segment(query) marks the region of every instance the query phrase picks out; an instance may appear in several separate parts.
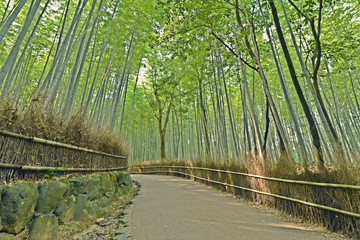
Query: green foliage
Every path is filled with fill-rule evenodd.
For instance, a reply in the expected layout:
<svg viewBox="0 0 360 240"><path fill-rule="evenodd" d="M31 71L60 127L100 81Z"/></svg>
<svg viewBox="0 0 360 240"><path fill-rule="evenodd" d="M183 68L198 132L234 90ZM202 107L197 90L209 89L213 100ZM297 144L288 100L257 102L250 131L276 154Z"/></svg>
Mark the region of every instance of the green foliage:
<svg viewBox="0 0 360 240"><path fill-rule="evenodd" d="M43 178L50 178L59 176L58 171L62 169L58 168L54 169L56 170L48 170L44 173Z"/></svg>
<svg viewBox="0 0 360 240"><path fill-rule="evenodd" d="M266 99L260 75L255 71L257 63L251 55L251 50L259 59L277 110L296 161L299 161L298 138L294 130L294 121L289 112L289 101L286 101L270 44L270 39L274 46L280 66L280 70L301 128L301 134L305 140L307 155L314 157L308 126L275 30L274 21L268 1L239 0L235 1L223 0L208 1L198 0L146 0L139 1L91 0L86 3L78 20L72 23L80 9L77 1L51 1L40 21L29 47L25 49L26 43L46 2L42 1L25 37L15 62L19 66L10 85L7 100L12 108L7 114L5 128L11 128L13 118L26 113L38 101L45 101L41 114L50 116L50 108L66 123L76 121L70 117L79 112L85 119L89 129L105 129L118 137L127 137L132 145L131 157L141 159L158 157L159 141L157 118L166 119L167 108L170 104L169 125L166 137L168 155L172 158L194 158L205 154L205 130L209 133L211 145L211 156L222 160L235 157L230 135L231 124L228 109L233 119L234 135L239 143L240 152L247 156L252 156L256 153L254 123L259 124L260 138L264 139L266 123ZM359 3L355 0L337 1L323 1L320 26L321 58L318 79L321 93L332 122L345 150L351 154L347 157L350 164L357 161L359 142L359 124L354 119L358 119L359 111L360 25ZM293 1L298 10L287 0L282 0L287 15L308 72L312 74L312 59L316 50L316 43L309 20L318 28L320 0L301 0ZM273 1L278 11L279 19L296 73L322 137L321 142L329 162L336 161L331 137L317 108L310 90L312 86L306 82L306 74L300 65L280 1ZM4 64L24 25L32 1L27 1L0 44L0 68ZM267 151L269 157L277 158L280 154L280 145L271 111ZM0 6L0 30L15 2L1 1ZM135 82L142 49L146 49L135 91ZM97 143L104 149L109 149L101 143L117 141L103 135ZM64 129L63 134L72 135L80 125L74 124L72 128ZM239 16L236 15L235 2L239 3ZM254 105L254 117L250 113L250 104ZM270 29L271 39L266 35L266 26ZM91 5L95 4L94 12L90 19ZM88 19L91 27L84 32ZM81 141L90 142L85 136ZM245 64L243 73L240 64Z"/></svg>

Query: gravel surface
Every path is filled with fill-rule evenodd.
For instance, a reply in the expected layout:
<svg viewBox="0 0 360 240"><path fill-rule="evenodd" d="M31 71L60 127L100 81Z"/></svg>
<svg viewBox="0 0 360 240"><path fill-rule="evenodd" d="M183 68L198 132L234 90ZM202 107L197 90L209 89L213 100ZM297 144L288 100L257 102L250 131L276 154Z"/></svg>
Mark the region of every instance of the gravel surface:
<svg viewBox="0 0 360 240"><path fill-rule="evenodd" d="M128 214L131 206L127 206L125 209L121 208L116 209L110 216L108 216L96 219L96 222L82 232L72 237L75 240L103 240L130 239L129 230L129 224L130 220Z"/></svg>
<svg viewBox="0 0 360 240"><path fill-rule="evenodd" d="M222 193L203 184L180 178L168 176L146 175L136 175L131 177L141 184L140 194L136 199L130 213L131 220L130 225L130 231L133 240L233 240L253 240L257 239L266 240L316 240L347 239L339 235L329 233L318 227L310 227L280 215L278 211L267 210L262 207L254 207L249 202L237 199L229 195Z"/></svg>
<svg viewBox="0 0 360 240"><path fill-rule="evenodd" d="M83 221L74 221L70 222L65 225L60 225L60 234L59 239L88 240L126 240L131 239L130 228L129 229L130 221L130 212L132 208L134 201L131 199L138 194L139 187L135 183L133 188L128 195L121 196L119 199L109 206L104 208L98 215L94 216L89 216L89 218Z"/></svg>

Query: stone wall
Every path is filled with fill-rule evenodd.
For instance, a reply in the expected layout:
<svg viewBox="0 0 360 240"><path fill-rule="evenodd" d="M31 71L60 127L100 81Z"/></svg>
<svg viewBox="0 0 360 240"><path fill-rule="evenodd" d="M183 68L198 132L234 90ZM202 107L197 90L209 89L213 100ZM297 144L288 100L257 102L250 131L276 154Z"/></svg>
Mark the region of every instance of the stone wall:
<svg viewBox="0 0 360 240"><path fill-rule="evenodd" d="M15 235L21 232L24 228L30 224L29 229L29 240L52 239L57 239L58 225L73 220L80 220L98 212L102 208L108 206L112 201L113 197L128 194L129 190L132 185L132 181L128 172L116 172L90 176L79 177L69 180L65 179L61 180L48 180L41 183L28 182L24 182L12 185L0 185L0 239L16 239Z"/></svg>

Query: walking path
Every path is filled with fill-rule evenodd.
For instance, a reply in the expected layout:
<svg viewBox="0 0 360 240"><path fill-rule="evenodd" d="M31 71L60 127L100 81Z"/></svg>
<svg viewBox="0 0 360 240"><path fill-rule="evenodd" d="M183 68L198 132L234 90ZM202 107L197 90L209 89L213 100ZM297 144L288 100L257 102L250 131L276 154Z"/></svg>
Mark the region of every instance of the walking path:
<svg viewBox="0 0 360 240"><path fill-rule="evenodd" d="M130 214L131 220L131 226L130 228L133 240L237 240L254 240L258 239L265 240L309 240L342 239L332 234L328 234L305 228L303 225L291 223L290 221L273 213L269 213L262 209L251 207L249 203L224 194L205 185L185 179L169 176L147 175L136 175L131 177L142 185L139 196L135 200Z"/></svg>

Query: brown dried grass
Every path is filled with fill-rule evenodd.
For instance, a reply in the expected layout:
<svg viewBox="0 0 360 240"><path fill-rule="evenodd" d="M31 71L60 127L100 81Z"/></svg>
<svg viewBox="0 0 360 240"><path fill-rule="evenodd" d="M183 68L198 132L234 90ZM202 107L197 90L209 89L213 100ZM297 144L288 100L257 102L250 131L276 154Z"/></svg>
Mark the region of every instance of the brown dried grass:
<svg viewBox="0 0 360 240"><path fill-rule="evenodd" d="M84 116L80 111L75 113L67 120L66 120L52 109L44 112L43 107L44 106L41 101L31 103L26 112L20 114L18 111L12 104L5 100L0 102L0 129L9 131L33 137L36 137L81 147L91 149L110 154L115 155L127 156L128 152L128 148L127 144L123 142L120 136L100 126L96 128L90 128L88 122Z"/></svg>

